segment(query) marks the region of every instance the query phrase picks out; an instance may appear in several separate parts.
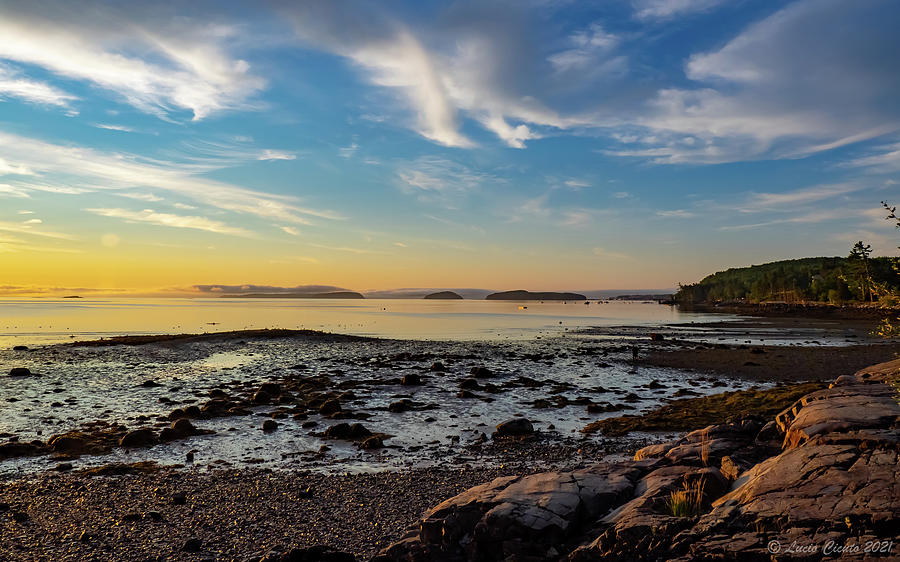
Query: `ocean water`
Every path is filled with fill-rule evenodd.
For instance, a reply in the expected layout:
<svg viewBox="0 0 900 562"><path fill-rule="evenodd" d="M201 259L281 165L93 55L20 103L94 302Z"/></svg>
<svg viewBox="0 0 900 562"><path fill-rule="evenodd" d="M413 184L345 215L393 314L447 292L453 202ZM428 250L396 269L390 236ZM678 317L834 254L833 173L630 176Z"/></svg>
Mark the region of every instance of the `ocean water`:
<svg viewBox="0 0 900 562"><path fill-rule="evenodd" d="M583 328L611 326L642 326L723 319L722 315L681 312L675 307L649 302L519 302L512 301L399 299L395 300L270 299L100 298L64 299L0 299L0 348L22 343L32 345L133 334L191 333L268 328L312 329L347 334L403 339L472 341L481 340L528 339L556 335Z"/></svg>

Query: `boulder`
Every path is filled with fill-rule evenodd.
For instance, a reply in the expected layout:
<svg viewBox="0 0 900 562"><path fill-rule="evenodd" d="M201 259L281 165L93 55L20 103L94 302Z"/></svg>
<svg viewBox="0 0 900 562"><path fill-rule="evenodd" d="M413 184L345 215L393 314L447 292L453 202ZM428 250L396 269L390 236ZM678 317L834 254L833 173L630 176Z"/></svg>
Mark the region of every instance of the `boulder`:
<svg viewBox="0 0 900 562"><path fill-rule="evenodd" d="M44 448L42 444L26 442L12 441L0 444L0 460L28 456L34 456L44 452Z"/></svg>
<svg viewBox="0 0 900 562"><path fill-rule="evenodd" d="M468 378L462 380L459 384L459 388L462 390L480 390L483 388L477 380L473 378Z"/></svg>
<svg viewBox="0 0 900 562"><path fill-rule="evenodd" d="M155 434L151 429L143 428L128 432L122 436L119 442L120 446L128 448L139 448L152 446L159 443Z"/></svg>
<svg viewBox="0 0 900 562"><path fill-rule="evenodd" d="M639 471L631 467L619 465L600 465L587 470L502 477L473 488L440 504L426 513L418 527L410 530L406 538L382 551L375 560L537 560L558 558L557 545L631 494Z"/></svg>
<svg viewBox="0 0 900 562"><path fill-rule="evenodd" d="M785 433L783 446L787 448L798 446L815 436L852 429L873 429L890 427L900 415L900 408L893 388L885 384L862 384L844 385L811 393L780 414L777 419L780 427Z"/></svg>
<svg viewBox="0 0 900 562"><path fill-rule="evenodd" d="M261 385L258 391L264 392L273 397L279 396L282 392L282 388L280 384L272 382L268 382Z"/></svg>
<svg viewBox="0 0 900 562"><path fill-rule="evenodd" d="M414 404L408 399L404 399L390 403L388 407L388 411L394 413L402 413L407 411L411 409Z"/></svg>
<svg viewBox="0 0 900 562"><path fill-rule="evenodd" d="M160 433L159 440L162 442L166 442L181 439L202 433L209 433L200 431L187 419L182 417L177 419L170 425L172 426L163 429Z"/></svg>
<svg viewBox="0 0 900 562"><path fill-rule="evenodd" d="M346 423L340 423L331 426L325 431L324 435L325 439L354 440L362 439L372 435L369 430L359 423L350 424Z"/></svg>
<svg viewBox="0 0 900 562"><path fill-rule="evenodd" d="M83 435L77 434L61 434L63 435L53 436L48 442L48 446L52 452L75 455L81 454L86 451L88 445L88 441Z"/></svg>
<svg viewBox="0 0 900 562"><path fill-rule="evenodd" d="M379 436L371 436L366 438L361 442L359 446L363 449L370 450L380 449L384 447L383 439Z"/></svg>
<svg viewBox="0 0 900 562"><path fill-rule="evenodd" d="M334 414L339 412L343 409L339 401L335 399L329 399L322 404L319 409L319 413L326 416Z"/></svg>
<svg viewBox="0 0 900 562"><path fill-rule="evenodd" d="M228 410L235 406L235 404L227 400L221 399L212 399L203 404L198 414L213 417L218 417L228 415ZM201 417L191 415L190 408L185 408L185 412L190 417Z"/></svg>
<svg viewBox="0 0 900 562"><path fill-rule="evenodd" d="M420 385L422 381L420 375L413 373L411 373L404 376L402 380L401 384L405 386L409 386Z"/></svg>
<svg viewBox="0 0 900 562"><path fill-rule="evenodd" d="M524 418L513 418L497 425L494 437L522 436L534 434L534 429L532 423L528 420Z"/></svg>
<svg viewBox="0 0 900 562"><path fill-rule="evenodd" d="M9 376L14 377L23 377L32 376L33 374L28 368L22 367L14 367L9 372Z"/></svg>

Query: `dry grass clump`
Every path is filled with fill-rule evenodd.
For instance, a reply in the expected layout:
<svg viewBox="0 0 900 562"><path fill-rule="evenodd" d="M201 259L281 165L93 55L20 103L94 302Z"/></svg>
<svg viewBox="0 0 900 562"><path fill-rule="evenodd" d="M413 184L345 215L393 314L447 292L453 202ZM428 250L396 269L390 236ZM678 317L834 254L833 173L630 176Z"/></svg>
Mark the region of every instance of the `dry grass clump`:
<svg viewBox="0 0 900 562"><path fill-rule="evenodd" d="M676 517L693 517L701 513L704 497L705 479L699 479L691 483L685 481L683 485L683 489L671 492L669 497L666 501L666 505L670 514Z"/></svg>

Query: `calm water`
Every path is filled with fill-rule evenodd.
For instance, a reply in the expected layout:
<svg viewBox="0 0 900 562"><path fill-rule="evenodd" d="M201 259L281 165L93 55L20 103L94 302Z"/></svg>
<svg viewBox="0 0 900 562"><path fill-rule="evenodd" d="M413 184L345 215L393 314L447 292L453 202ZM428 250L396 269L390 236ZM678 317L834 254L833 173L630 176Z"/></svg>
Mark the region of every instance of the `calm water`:
<svg viewBox="0 0 900 562"><path fill-rule="evenodd" d="M19 343L38 344L128 334L188 333L267 328L305 328L350 334L404 339L473 340L529 339L539 336L555 335L579 328L618 325L638 326L709 320L713 315L680 312L677 308L653 303L627 302L552 302L397 300L229 299L91 299L21 299L0 299L0 348Z"/></svg>

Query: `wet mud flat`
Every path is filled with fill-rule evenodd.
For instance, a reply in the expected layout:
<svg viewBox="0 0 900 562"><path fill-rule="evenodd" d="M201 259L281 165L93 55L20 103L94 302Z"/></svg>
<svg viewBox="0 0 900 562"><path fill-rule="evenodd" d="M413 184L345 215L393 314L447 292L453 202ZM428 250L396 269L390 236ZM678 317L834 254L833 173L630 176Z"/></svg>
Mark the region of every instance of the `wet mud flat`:
<svg viewBox="0 0 900 562"><path fill-rule="evenodd" d="M674 369L635 366L628 342L565 337L517 342L430 342L370 339L299 332L278 334L238 333L97 345L58 345L26 350L0 350L2 370L25 369L28 374L0 377L0 400L5 412L0 424L0 473L19 476L69 463L75 469L115 462L153 461L208 469L241 466L339 471L365 471L435 464L491 464L495 461L478 446L488 442L498 423L523 418L546 440L564 443L583 440L579 430L590 422L622 412L639 413L687 391L702 394L747 387L749 382L689 376Z"/></svg>

